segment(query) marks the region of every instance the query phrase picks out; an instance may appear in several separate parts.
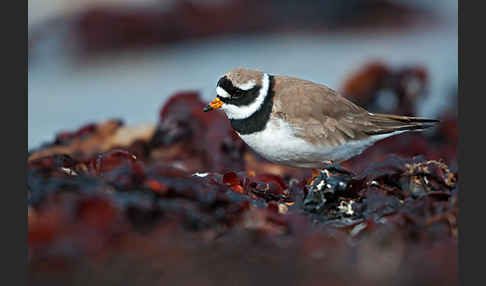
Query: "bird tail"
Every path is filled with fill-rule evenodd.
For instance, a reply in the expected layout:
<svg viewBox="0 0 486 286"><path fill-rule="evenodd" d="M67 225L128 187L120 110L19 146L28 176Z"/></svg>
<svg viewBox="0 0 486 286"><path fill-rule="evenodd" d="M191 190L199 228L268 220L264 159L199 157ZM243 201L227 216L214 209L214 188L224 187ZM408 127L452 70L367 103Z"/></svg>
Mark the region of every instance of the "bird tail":
<svg viewBox="0 0 486 286"><path fill-rule="evenodd" d="M383 114L370 114L369 120L374 127L366 132L369 135L376 135L392 133L400 131L420 131L432 127L436 126L439 120L416 117L403 116Z"/></svg>

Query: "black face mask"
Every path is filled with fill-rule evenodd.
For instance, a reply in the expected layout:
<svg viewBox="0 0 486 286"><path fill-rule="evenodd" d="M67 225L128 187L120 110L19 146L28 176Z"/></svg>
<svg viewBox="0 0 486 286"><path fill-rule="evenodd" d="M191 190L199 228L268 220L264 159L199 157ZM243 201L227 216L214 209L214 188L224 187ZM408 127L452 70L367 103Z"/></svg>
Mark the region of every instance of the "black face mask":
<svg viewBox="0 0 486 286"><path fill-rule="evenodd" d="M274 82L274 78L270 74L269 79L269 88L268 93L265 98L259 109L247 118L243 119L230 119L231 127L241 135L249 134L260 131L264 130L268 121L269 121L271 112L272 112L274 92L273 93ZM250 104L255 100L258 95L260 87L258 86L244 92L248 93L240 98L232 99L228 99L229 104L242 105L246 105Z"/></svg>
<svg viewBox="0 0 486 286"><path fill-rule="evenodd" d="M223 88L231 96L228 98L218 96L219 99L225 103L232 104L238 106L243 106L250 105L258 96L261 86L256 86L248 90L243 90L238 88L234 86L226 76L220 78L216 86Z"/></svg>

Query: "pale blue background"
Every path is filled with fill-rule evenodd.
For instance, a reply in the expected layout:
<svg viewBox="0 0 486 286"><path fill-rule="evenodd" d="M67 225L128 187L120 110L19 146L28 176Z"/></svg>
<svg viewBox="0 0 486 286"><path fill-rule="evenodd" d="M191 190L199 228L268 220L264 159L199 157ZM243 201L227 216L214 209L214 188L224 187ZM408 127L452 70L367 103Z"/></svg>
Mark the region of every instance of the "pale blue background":
<svg viewBox="0 0 486 286"><path fill-rule="evenodd" d="M422 64L428 69L430 76L430 96L428 101L421 105L421 115L434 116L447 105L458 76L458 46L457 1L415 1L421 5L437 12L440 16L439 22L395 34L342 34L336 35L289 34L283 35L216 38L182 43L148 51L119 54L101 58L81 66L72 63L70 47L63 45L67 32L63 25L57 25L36 47L29 59L28 82L28 143L29 149L52 139L56 133L62 130L73 130L86 123L121 117L126 123L155 122L162 103L170 94L183 89L193 89L201 91L203 97L208 100L214 96L216 82L219 76L234 67L243 66L260 69L270 73L291 75L323 83L339 90L345 78L358 67L372 59L380 59L398 67L404 64ZM35 26L34 20L49 16L44 9L41 16L29 10L30 27Z"/></svg>

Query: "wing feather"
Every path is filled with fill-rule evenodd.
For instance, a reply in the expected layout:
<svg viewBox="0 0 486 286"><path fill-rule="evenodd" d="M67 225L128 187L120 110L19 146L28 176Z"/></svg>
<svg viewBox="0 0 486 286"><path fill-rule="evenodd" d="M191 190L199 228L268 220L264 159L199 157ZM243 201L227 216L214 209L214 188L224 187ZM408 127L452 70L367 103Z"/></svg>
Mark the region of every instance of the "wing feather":
<svg viewBox="0 0 486 286"><path fill-rule="evenodd" d="M277 78L275 84L276 91L274 107L279 110L275 113L283 117L294 128L296 135L313 143L335 146L346 141L364 138L369 136L359 126L372 125L364 121L368 112L340 95L335 91L322 85L307 81L298 79L297 78Z"/></svg>
<svg viewBox="0 0 486 286"><path fill-rule="evenodd" d="M295 78L276 76L275 81L275 91L273 115L284 119L295 129L295 135L315 144L335 146L348 141L365 139L375 135L388 134L398 131L421 130L434 126L437 120L414 117L370 113L342 96L337 92L323 85Z"/></svg>

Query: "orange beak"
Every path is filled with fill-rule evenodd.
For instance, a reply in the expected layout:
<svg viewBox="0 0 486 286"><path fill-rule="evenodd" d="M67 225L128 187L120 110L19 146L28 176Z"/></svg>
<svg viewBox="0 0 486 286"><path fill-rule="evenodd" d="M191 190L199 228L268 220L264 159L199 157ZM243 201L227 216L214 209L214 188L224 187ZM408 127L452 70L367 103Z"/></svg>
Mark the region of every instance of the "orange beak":
<svg viewBox="0 0 486 286"><path fill-rule="evenodd" d="M206 106L204 107L203 111L206 112L218 109L224 104L223 100L222 102L217 96L213 101Z"/></svg>

